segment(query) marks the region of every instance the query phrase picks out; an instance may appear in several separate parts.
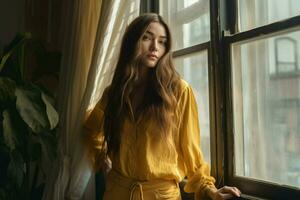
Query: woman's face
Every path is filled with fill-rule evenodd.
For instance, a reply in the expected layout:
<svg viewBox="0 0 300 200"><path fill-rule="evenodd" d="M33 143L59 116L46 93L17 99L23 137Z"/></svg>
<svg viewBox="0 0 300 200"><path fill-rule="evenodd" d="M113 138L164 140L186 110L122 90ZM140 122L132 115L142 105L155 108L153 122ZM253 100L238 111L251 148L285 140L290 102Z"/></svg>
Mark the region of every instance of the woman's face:
<svg viewBox="0 0 300 200"><path fill-rule="evenodd" d="M165 54L166 50L167 37L166 32L164 26L157 22L151 22L145 32L142 36L140 42L140 52L139 52L142 56L142 65L146 67L152 68L155 67L160 58Z"/></svg>

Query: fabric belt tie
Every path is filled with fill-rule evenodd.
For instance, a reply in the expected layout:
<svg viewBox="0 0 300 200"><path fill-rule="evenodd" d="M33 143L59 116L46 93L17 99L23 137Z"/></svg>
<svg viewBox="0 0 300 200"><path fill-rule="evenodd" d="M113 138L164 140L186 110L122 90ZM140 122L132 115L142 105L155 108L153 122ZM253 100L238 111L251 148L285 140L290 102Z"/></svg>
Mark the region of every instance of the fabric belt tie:
<svg viewBox="0 0 300 200"><path fill-rule="evenodd" d="M133 183L130 189L130 200L135 200L137 199L144 200L143 193L143 188L141 183L140 182L136 182L134 183Z"/></svg>
<svg viewBox="0 0 300 200"><path fill-rule="evenodd" d="M128 189L130 200L144 200L144 192L147 191L155 191L160 189L165 188L173 187L178 188L178 183L174 180L164 180L160 179L145 181L141 181L129 178L122 175L116 171L115 170L111 170L108 175L108 179L112 180L112 181L120 187ZM157 199L162 199L158 197ZM173 191L177 192L176 190Z"/></svg>

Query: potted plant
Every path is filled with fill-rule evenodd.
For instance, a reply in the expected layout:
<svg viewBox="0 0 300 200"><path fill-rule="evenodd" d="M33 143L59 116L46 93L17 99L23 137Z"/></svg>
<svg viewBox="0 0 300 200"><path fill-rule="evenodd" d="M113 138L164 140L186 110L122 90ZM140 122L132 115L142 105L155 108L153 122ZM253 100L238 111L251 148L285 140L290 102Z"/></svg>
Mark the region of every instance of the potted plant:
<svg viewBox="0 0 300 200"><path fill-rule="evenodd" d="M33 76L26 76L25 72L28 66L28 60L40 60L47 57L47 53L40 42L32 38L31 34L27 33L23 34L18 34L14 39L4 50L0 58L0 157L0 199L41 199L47 169L56 156L56 142L55 129L58 123L59 119L58 113L55 109L53 95L38 83L38 78Z"/></svg>

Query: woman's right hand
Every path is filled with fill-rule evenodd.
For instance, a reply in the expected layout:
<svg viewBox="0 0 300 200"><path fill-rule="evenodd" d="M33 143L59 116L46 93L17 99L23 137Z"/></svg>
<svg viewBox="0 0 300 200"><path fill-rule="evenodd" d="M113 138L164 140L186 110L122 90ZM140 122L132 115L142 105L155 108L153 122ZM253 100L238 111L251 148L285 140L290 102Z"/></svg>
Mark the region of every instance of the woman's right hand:
<svg viewBox="0 0 300 200"><path fill-rule="evenodd" d="M207 194L212 200L223 200L230 199L234 197L240 197L241 193L239 189L235 187L223 186L225 187L219 188L221 189L210 188L208 189Z"/></svg>

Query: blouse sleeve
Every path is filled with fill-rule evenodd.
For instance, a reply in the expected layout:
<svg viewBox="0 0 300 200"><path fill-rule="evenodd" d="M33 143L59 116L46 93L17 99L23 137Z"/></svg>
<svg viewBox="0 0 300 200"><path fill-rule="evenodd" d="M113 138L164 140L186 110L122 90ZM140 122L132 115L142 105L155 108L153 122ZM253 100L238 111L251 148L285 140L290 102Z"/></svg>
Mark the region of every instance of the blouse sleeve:
<svg viewBox="0 0 300 200"><path fill-rule="evenodd" d="M106 151L106 145L104 142L104 133L103 129L104 119L104 111L105 107L104 107L106 100L106 94L107 92L105 90L102 97L91 112L89 113L87 118L86 119L83 127L84 131L84 141L88 149L88 155L93 166L96 171L101 169L103 166L105 161Z"/></svg>
<svg viewBox="0 0 300 200"><path fill-rule="evenodd" d="M195 194L195 199L201 199L205 196L205 192L208 187L216 188L214 187L215 180L210 174L210 169L208 164L204 160L203 155L200 148L200 132L198 118L198 111L197 106L193 92L190 86L187 86L184 90L181 96L179 101L179 105L181 110L180 130L180 143L182 159L184 162L185 173L187 177L187 182L184 187L184 191L189 193L194 192Z"/></svg>

